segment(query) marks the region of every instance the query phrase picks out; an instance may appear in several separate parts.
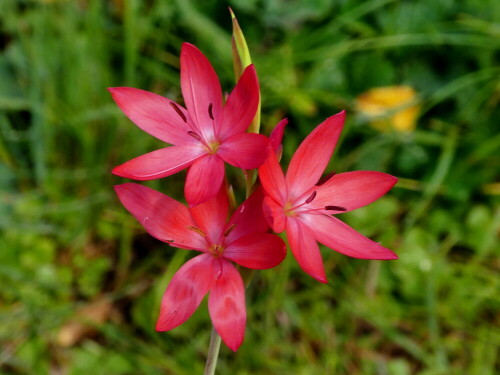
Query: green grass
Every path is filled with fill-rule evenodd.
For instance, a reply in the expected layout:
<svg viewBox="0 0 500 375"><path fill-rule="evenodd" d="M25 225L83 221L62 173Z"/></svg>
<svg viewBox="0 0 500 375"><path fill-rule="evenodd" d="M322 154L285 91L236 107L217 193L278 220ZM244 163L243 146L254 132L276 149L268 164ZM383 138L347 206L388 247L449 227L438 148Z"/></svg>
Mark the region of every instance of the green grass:
<svg viewBox="0 0 500 375"><path fill-rule="evenodd" d="M267 133L284 114L291 120L285 136L284 161L288 161L299 141L326 117L346 107L349 121L330 167L338 171L373 169L399 176L402 182L381 201L341 217L362 233L397 251L401 259L393 262L361 261L323 249L329 283L323 286L302 273L291 255L276 270L257 272L247 293L248 321L245 342L236 355L223 346L218 369L219 374L332 374L421 375L453 374L492 375L500 371L499 190L490 185L500 179L499 99L500 6L496 0L255 1L231 0L230 4L244 30L262 86L263 129ZM230 49L230 19L226 3L218 1L69 1L1 0L0 11L0 374L202 374L211 329L205 302L187 323L166 334L153 331L161 296L172 275L191 254L152 240L116 200L111 185L124 181L109 174L112 167L161 145L129 122L112 101L106 86L133 86L180 100L178 57L182 41L195 43L213 63L227 91L234 85ZM371 87L407 84L417 89L423 110L416 131L409 134L377 133L355 109L354 98ZM75 318L75 311L97 299L111 302L106 320L70 348L59 345L58 334L67 321ZM181 199L182 174L148 184Z"/></svg>

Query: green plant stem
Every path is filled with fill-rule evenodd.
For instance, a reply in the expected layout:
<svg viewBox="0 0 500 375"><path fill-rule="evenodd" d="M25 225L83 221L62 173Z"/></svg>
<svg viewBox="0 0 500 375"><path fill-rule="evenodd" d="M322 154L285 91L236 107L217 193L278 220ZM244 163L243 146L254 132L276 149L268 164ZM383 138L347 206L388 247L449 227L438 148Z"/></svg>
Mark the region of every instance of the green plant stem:
<svg viewBox="0 0 500 375"><path fill-rule="evenodd" d="M214 327L212 327L212 331L211 333L209 349L208 351L206 364L205 368L204 375L214 375L217 363L220 346L221 342L221 338L216 331Z"/></svg>

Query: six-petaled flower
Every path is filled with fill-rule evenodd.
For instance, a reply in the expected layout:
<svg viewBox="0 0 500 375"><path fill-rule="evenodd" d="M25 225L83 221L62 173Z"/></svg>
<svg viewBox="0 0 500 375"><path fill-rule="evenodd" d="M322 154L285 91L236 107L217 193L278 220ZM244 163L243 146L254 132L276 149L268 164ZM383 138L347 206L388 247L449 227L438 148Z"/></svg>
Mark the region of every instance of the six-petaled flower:
<svg viewBox="0 0 500 375"><path fill-rule="evenodd" d="M138 127L157 138L172 145L137 157L113 169L113 173L120 176L137 180L148 180L166 177L189 167L185 187L185 195L189 205L197 205L215 196L222 185L225 173L224 161L241 169L253 169L258 167L265 161L268 139L263 134L245 133L257 111L260 96L257 76L253 64L246 68L233 91L224 103L219 79L207 58L194 45L183 43L180 60L181 72L181 86L186 108L162 96L135 88L123 87L108 88L113 98L121 109Z"/></svg>
<svg viewBox="0 0 500 375"><path fill-rule="evenodd" d="M177 271L167 289L162 300L160 314L156 327L158 331L166 331L174 328L186 321L198 307L205 295L209 292L208 305L210 314L214 327L228 347L235 351L243 342L246 319L246 315L243 280L232 262L251 269L265 269L277 266L285 258L286 250L284 242L276 235L267 233L269 227L264 218L262 210L263 192L259 189L236 209L232 217L228 220L228 201L225 187L221 188L215 198L190 208L157 191L135 183L127 183L115 186L119 199L151 235L175 247L195 250L203 253L190 260Z"/></svg>
<svg viewBox="0 0 500 375"><path fill-rule="evenodd" d="M398 181L395 177L381 172L359 171L336 174L332 173L322 178L321 177L330 159L343 127L346 112L342 112L327 119L308 135L296 151L292 158L285 176L279 164L274 150L270 146L268 159L259 169L260 180L267 194L264 200L264 208L266 217L276 234L285 231L291 250L299 264L305 272L321 282L327 282L319 247L317 241L339 252L352 257L367 259L397 259L396 253L366 238L332 215L356 209L371 203L386 193Z"/></svg>

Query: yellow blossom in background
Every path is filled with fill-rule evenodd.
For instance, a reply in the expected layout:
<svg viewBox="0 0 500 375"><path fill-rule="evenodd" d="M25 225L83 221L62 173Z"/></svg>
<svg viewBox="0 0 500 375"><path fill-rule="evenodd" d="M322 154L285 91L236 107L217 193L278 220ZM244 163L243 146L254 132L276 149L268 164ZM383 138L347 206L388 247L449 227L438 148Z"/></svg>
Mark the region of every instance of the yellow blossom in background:
<svg viewBox="0 0 500 375"><path fill-rule="evenodd" d="M356 99L356 107L359 112L370 119L370 125L381 131L385 131L394 130L404 132L410 132L414 130L416 126L416 121L421 107L417 104L417 96L416 92L412 87L406 86L389 86L387 87L373 88L359 95Z"/></svg>

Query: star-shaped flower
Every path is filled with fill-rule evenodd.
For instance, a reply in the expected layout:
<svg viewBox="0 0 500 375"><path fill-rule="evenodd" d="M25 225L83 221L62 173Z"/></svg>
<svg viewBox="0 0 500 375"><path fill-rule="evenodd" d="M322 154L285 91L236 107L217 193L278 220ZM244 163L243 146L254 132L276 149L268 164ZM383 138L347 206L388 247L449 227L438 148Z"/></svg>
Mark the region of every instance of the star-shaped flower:
<svg viewBox="0 0 500 375"><path fill-rule="evenodd" d="M224 162L243 169L253 169L258 167L265 161L268 139L262 134L245 133L256 113L259 102L259 86L257 76L253 64L246 68L233 91L224 104L221 87L217 76L209 61L194 45L183 43L180 60L181 72L181 86L185 104L187 109L164 97L142 90L126 87L109 88L113 98L121 109L138 127L157 138L174 146L160 149L135 158L115 168L112 173L120 176L137 180L150 180L168 176L189 167L185 188L186 199L192 205L196 205L215 197L221 186L225 175Z"/></svg>
<svg viewBox="0 0 500 375"><path fill-rule="evenodd" d="M215 198L190 208L157 191L135 183L128 183L115 186L118 197L125 206L153 237L168 243L172 246L187 249L193 249L203 253L186 262L175 274L162 299L160 315L156 325L157 331L166 331L177 327L189 318L197 308L205 295L209 293L208 306L213 325L227 346L235 351L243 342L246 320L246 313L243 282L239 273L232 262L248 268L257 269L265 269L277 266L285 258L286 250L284 242L277 236L266 232L270 229L262 213L263 192L260 188L239 207L228 221L228 199L224 188L220 189Z"/></svg>
<svg viewBox="0 0 500 375"><path fill-rule="evenodd" d="M346 112L342 112L327 119L308 135L299 147L292 158L285 176L279 164L275 153L271 147L266 161L259 169L260 181L267 194L263 205L266 217L276 234L285 230L291 250L299 264L305 272L321 282L327 282L320 251L317 242L351 257L367 259L397 259L397 255L390 250L366 238L332 215L356 209L371 203L385 194L398 180L394 177L385 173L366 171L359 171L335 174L320 178L330 159L343 127Z"/></svg>

